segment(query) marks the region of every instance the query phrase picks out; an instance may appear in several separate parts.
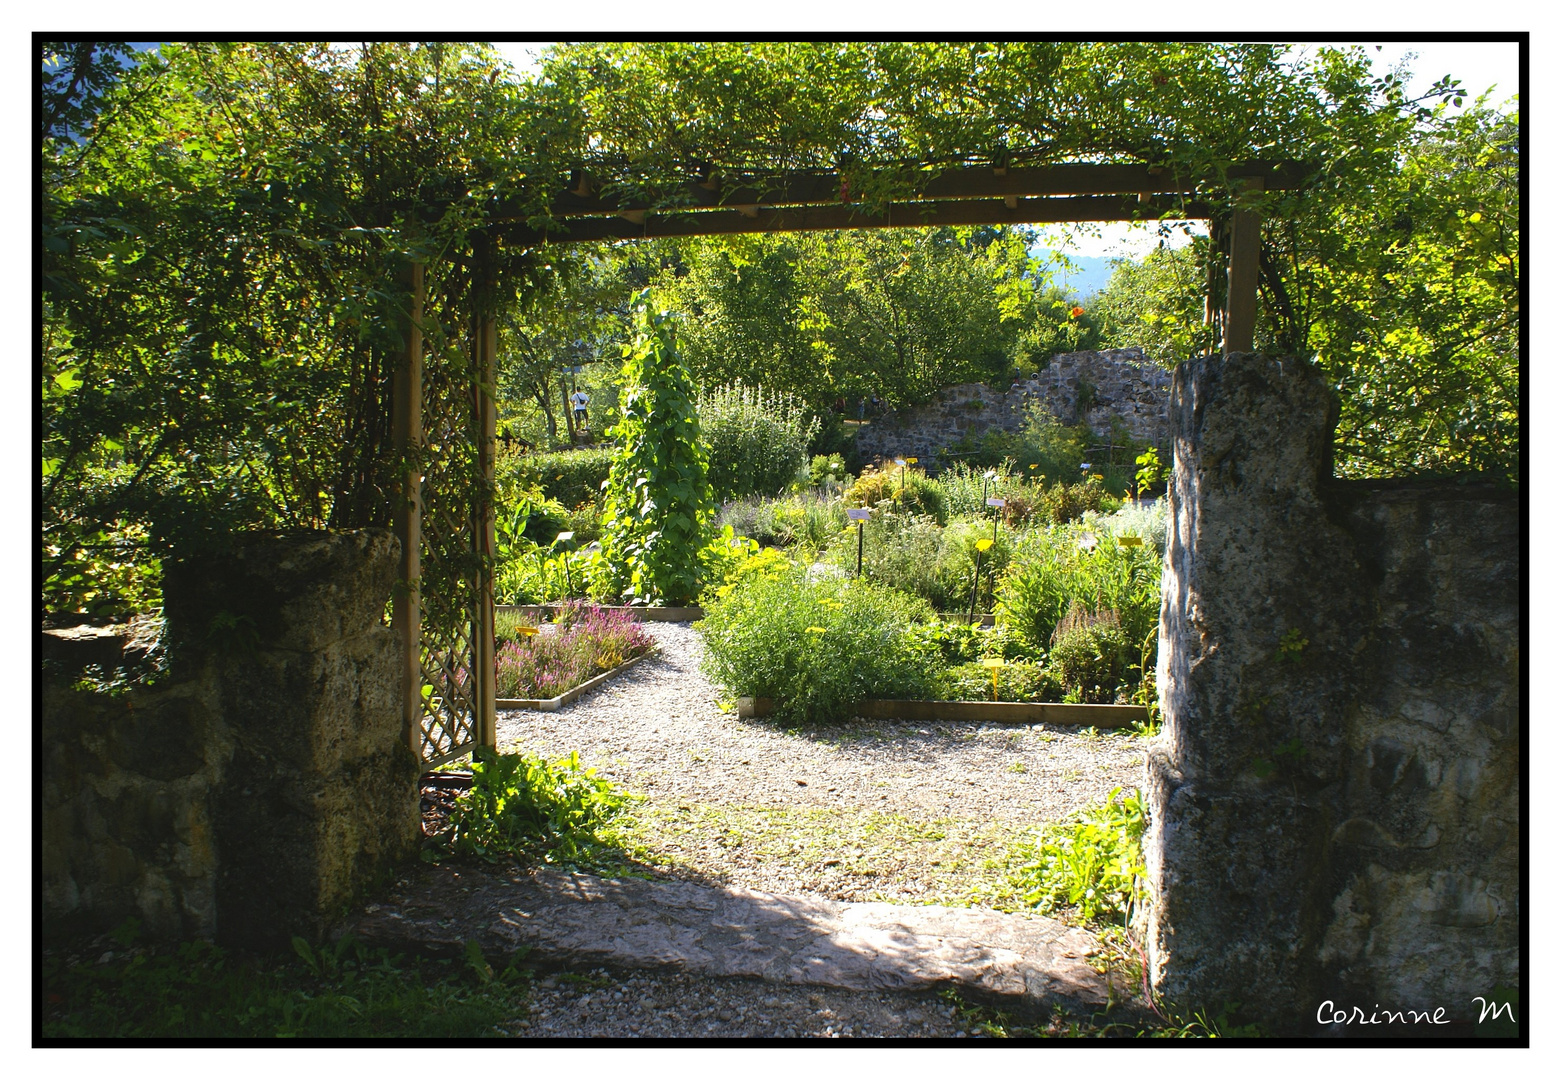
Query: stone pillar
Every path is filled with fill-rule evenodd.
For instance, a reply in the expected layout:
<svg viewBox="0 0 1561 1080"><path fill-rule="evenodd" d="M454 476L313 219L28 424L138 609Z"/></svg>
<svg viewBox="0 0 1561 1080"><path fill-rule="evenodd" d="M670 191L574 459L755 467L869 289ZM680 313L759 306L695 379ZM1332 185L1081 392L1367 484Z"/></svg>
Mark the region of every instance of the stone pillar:
<svg viewBox="0 0 1561 1080"><path fill-rule="evenodd" d="M384 621L397 571L400 545L387 530L248 539L220 557L191 559L169 568L164 592L175 672L196 662L209 666L218 709L232 743L232 755L211 798L218 862L215 895L217 939L245 947L285 944L293 934L318 937L366 887L390 874L397 863L414 854L418 842L417 763L403 741L396 635Z"/></svg>
<svg viewBox="0 0 1561 1080"><path fill-rule="evenodd" d="M1251 354L1189 360L1175 374L1170 405L1174 452L1158 675L1165 725L1146 763L1150 817L1145 848L1152 903L1147 925L1152 982L1179 1008L1239 1006L1237 1016L1261 1020L1271 1032L1320 1033L1314 1015L1321 1001L1467 1008L1471 993L1491 994L1491 980L1516 979L1517 695L1516 587L1517 529L1516 499L1488 488L1458 492L1448 484L1403 495L1330 479L1334 405L1323 377L1307 363ZM1429 949L1439 958L1432 973L1414 965Z"/></svg>

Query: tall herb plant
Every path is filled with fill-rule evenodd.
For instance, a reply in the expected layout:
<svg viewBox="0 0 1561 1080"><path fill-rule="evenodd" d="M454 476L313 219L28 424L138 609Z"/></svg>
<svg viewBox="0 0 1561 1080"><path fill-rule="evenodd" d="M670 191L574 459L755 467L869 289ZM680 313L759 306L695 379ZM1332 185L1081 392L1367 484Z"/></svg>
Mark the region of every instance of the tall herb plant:
<svg viewBox="0 0 1561 1080"><path fill-rule="evenodd" d="M678 357L671 315L651 309L648 290L635 297L636 337L625 348L620 421L609 434L619 441L606 484L604 554L621 595L635 603L687 604L699 593L702 578L699 556L711 518L712 494L691 379Z"/></svg>

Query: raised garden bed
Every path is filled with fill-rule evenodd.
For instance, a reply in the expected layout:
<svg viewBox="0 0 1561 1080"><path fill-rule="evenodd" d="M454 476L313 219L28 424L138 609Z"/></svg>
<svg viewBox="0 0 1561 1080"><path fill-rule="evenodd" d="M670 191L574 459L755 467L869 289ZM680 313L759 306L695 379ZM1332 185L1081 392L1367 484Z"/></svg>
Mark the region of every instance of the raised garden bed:
<svg viewBox="0 0 1561 1080"><path fill-rule="evenodd" d="M863 702L855 708L855 715L862 718L914 722L945 721L972 721L1027 724L1044 723L1102 728L1120 728L1148 722L1148 709L1139 705L871 699ZM740 697L737 701L737 714L741 719L768 716L774 708L772 699Z"/></svg>
<svg viewBox="0 0 1561 1080"><path fill-rule="evenodd" d="M501 709L527 709L541 711L557 711L563 706L576 700L589 691L647 659L657 655L660 650L653 648L649 651L629 659L611 670L601 673L557 696L545 699L499 698L495 699L495 707Z"/></svg>
<svg viewBox="0 0 1561 1080"><path fill-rule="evenodd" d="M613 610L577 603L558 606L555 623L538 625L519 612L500 611L495 630L497 707L555 711L656 650L655 640L640 623L622 609Z"/></svg>
<svg viewBox="0 0 1561 1080"><path fill-rule="evenodd" d="M635 620L653 622L681 622L696 621L705 617L702 607L602 606L602 612L627 612ZM564 605L495 605L498 612L512 612L524 619L548 619Z"/></svg>

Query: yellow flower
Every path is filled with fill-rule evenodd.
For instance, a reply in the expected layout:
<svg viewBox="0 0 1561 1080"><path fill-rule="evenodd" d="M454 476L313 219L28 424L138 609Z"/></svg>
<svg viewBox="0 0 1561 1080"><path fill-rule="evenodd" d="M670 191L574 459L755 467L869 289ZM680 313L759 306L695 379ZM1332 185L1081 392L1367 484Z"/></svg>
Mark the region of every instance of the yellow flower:
<svg viewBox="0 0 1561 1080"><path fill-rule="evenodd" d="M826 627L814 626L807 627L805 632L812 633L822 634L827 632Z"/></svg>

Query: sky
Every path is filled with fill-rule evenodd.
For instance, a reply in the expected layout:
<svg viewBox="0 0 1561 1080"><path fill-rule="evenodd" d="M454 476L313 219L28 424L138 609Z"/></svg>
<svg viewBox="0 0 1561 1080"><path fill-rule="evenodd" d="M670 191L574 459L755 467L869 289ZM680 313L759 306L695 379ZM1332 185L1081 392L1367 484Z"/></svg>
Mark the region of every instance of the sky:
<svg viewBox="0 0 1561 1080"><path fill-rule="evenodd" d="M1470 93L1466 105L1488 89L1495 88L1488 104L1500 103L1518 92L1518 46L1512 43L1423 41L1376 38L1340 38L1298 47L1303 51L1322 45L1363 44L1367 49L1375 74L1385 74L1403 60L1413 76L1405 80L1411 97L1425 92L1437 79L1449 74L1460 80ZM1103 223L1040 228L1040 248L1063 251L1076 256L1142 258L1161 241L1161 233L1153 226L1130 223ZM500 53L522 74L536 69L536 57L551 41L495 42ZM1177 223L1165 238L1168 246L1179 247L1206 231L1203 222Z"/></svg>

